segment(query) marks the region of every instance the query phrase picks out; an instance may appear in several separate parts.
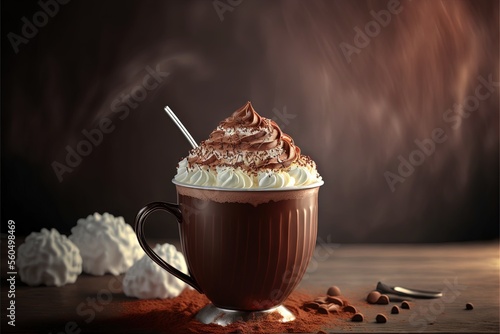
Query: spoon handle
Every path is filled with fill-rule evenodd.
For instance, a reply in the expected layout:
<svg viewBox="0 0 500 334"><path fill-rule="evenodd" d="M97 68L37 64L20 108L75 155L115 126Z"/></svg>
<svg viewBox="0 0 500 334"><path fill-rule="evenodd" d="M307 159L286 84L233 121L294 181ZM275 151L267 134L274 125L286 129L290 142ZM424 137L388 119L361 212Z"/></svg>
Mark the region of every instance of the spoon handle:
<svg viewBox="0 0 500 334"><path fill-rule="evenodd" d="M417 298L426 298L428 299L433 298L437 298L442 297L442 292L436 291L429 291L413 289L397 286L392 287L385 284L381 282L378 282L376 289L379 292L392 294Z"/></svg>

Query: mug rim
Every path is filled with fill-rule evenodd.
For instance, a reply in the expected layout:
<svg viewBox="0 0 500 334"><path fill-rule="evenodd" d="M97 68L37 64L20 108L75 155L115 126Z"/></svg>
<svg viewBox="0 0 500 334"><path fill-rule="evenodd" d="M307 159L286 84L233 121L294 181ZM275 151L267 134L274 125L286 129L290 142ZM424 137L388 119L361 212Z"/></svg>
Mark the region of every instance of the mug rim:
<svg viewBox="0 0 500 334"><path fill-rule="evenodd" d="M305 186L297 187L270 188L225 188L213 186L202 186L183 183L176 181L174 177L171 182L177 186L180 186L190 188L204 190L230 191L235 192L235 191L240 192L266 192L289 191L296 191L315 188L322 186L325 182L322 180Z"/></svg>

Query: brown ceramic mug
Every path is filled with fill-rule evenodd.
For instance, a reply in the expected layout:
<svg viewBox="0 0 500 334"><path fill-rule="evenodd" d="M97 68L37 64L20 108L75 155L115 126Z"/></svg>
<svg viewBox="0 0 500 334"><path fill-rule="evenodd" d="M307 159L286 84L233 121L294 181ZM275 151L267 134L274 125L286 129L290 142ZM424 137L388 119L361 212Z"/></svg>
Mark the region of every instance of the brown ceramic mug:
<svg viewBox="0 0 500 334"><path fill-rule="evenodd" d="M318 192L322 182L303 188L263 190L255 189L226 189L185 185L173 181L177 189L178 204L158 202L150 203L139 212L136 218L135 230L140 244L148 256L164 269L207 296L214 305L223 309L243 311L253 311L268 310L281 304L299 283L303 276L314 251L317 233L318 205ZM144 234L144 225L148 215L157 210L164 210L175 216L179 225L182 251L186 259L189 275L184 274L167 263L155 253L147 243Z"/></svg>

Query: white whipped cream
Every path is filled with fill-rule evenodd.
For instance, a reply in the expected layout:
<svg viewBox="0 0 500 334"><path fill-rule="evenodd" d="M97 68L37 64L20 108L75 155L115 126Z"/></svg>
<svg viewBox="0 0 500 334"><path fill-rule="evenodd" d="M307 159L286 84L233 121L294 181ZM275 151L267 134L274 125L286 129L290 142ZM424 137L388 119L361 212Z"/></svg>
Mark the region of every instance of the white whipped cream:
<svg viewBox="0 0 500 334"><path fill-rule="evenodd" d="M75 243L78 247L83 260L83 271L90 274L99 276L108 273L118 275L127 271L144 253L131 226L125 223L123 217L115 217L111 214L105 213L101 216L98 212L93 215L89 215L86 219L79 219L76 226L71 229L72 234L68 238Z"/></svg>
<svg viewBox="0 0 500 334"><path fill-rule="evenodd" d="M48 230L44 228L39 232L32 232L19 247L17 262L20 277L23 282L31 286L35 286L41 284L49 286L62 286L69 283L74 283L79 275L82 271L82 258L76 245L65 236L60 234L56 229Z"/></svg>
<svg viewBox="0 0 500 334"><path fill-rule="evenodd" d="M289 173L285 172L277 172L268 171L264 172L258 172L258 184L259 188L280 188L293 187L295 184L295 180Z"/></svg>
<svg viewBox="0 0 500 334"><path fill-rule="evenodd" d="M302 154L300 149L289 135L285 134L273 120L260 116L254 109L249 101L230 116L221 121L215 130L211 132L208 139L201 142L200 145L190 150L188 156L179 163L175 178L176 182L192 185L236 189L266 189L297 188L315 184L322 185L322 179L316 169L316 165L312 159Z"/></svg>
<svg viewBox="0 0 500 334"><path fill-rule="evenodd" d="M254 184L252 177L240 169L236 169L231 167L216 167L216 182L215 186L225 188L251 188Z"/></svg>
<svg viewBox="0 0 500 334"><path fill-rule="evenodd" d="M128 296L142 299L169 298L177 297L187 285L187 284L180 280L163 269L158 265L152 261L149 257L145 255L130 268L125 275L123 281L123 287L124 293ZM175 246L168 244L161 245L157 244L154 249L155 253L168 263L180 271L186 274L188 273L187 266L183 254L177 251Z"/></svg>
<svg viewBox="0 0 500 334"><path fill-rule="evenodd" d="M257 175L253 175L241 169L227 166L218 167L211 169L206 166L197 166L189 167L187 157L180 161L177 169L177 173L174 178L177 182L191 185L239 189L260 188L264 189L277 188L301 187L320 182L323 180L318 173L314 165L308 165L302 166L294 163L287 171L280 171L266 170L258 172Z"/></svg>

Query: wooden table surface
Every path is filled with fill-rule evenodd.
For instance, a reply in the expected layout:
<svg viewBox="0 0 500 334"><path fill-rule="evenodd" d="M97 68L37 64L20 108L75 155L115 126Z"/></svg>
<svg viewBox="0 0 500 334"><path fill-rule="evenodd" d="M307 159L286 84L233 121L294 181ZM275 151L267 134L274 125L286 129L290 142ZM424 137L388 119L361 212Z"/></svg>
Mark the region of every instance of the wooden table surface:
<svg viewBox="0 0 500 334"><path fill-rule="evenodd" d="M361 332L389 333L394 332L457 333L499 333L499 245L497 241L484 243L432 244L410 245L403 244L393 245L325 244L319 243L307 272L298 289L316 295L324 294L328 286L335 285L340 287L345 297L365 315L366 321L361 323L336 324L334 328L329 329L332 333ZM122 277L81 275L76 283L60 287L28 287L17 278L16 287L16 327L7 326L6 310L9 300L7 294L6 242L2 239L2 282L1 287L2 333L77 333L71 327L65 328L68 323L75 322L82 333L96 333L101 331L95 322L85 323L76 311L80 304L87 302L88 298L95 298L99 290L108 288L109 284L117 283L118 289ZM413 300L412 308L397 315L390 315L390 309L395 303L388 305L368 305L364 300L368 292L374 289L378 281L390 284L430 290L443 290L444 298L429 300ZM97 320L113 319L113 304L129 299L119 291L114 293L112 301L95 315ZM388 317L387 324L378 324L373 321L377 313L385 313ZM127 334L127 328L121 328L117 322L113 332ZM474 309L470 311L464 310L467 302L474 304Z"/></svg>

